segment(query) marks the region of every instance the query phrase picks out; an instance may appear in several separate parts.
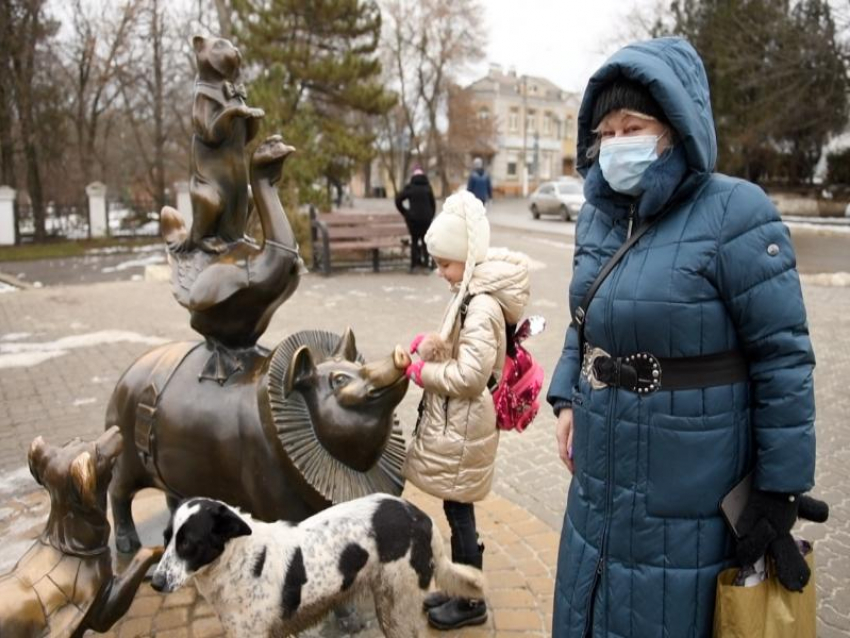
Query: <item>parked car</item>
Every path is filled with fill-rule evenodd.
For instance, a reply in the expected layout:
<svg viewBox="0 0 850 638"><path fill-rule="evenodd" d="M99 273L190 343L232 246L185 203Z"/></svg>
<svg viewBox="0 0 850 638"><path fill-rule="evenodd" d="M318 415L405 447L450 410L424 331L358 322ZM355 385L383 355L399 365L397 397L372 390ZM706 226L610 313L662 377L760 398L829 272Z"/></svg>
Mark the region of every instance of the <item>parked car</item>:
<svg viewBox="0 0 850 638"><path fill-rule="evenodd" d="M531 196L530 203L530 209L534 219L539 219L541 215L553 214L558 216L565 221L571 220L579 211L584 202L583 183L575 178L542 183Z"/></svg>

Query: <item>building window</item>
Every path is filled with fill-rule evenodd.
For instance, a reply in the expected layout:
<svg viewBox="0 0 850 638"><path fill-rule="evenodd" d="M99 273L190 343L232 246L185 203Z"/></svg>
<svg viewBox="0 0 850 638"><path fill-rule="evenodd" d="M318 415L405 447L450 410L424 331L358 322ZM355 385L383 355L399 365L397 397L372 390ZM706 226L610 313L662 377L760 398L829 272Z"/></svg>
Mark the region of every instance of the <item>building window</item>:
<svg viewBox="0 0 850 638"><path fill-rule="evenodd" d="M518 127L518 109L511 109L509 113L509 118L508 125L510 131L516 131Z"/></svg>
<svg viewBox="0 0 850 638"><path fill-rule="evenodd" d="M551 176L551 162L552 158L550 152L542 152L541 173L541 177L544 179L549 179Z"/></svg>
<svg viewBox="0 0 850 638"><path fill-rule="evenodd" d="M535 129L536 112L533 110L528 110L526 116L526 121L525 126L527 131L534 131Z"/></svg>
<svg viewBox="0 0 850 638"><path fill-rule="evenodd" d="M507 154L506 173L508 177L515 178L517 175L518 164L518 160L517 153L511 152Z"/></svg>
<svg viewBox="0 0 850 638"><path fill-rule="evenodd" d="M546 112L543 117L543 134L548 136L551 132L551 124L552 116L550 112Z"/></svg>
<svg viewBox="0 0 850 638"><path fill-rule="evenodd" d="M564 134L565 139L571 139L573 136L573 129L574 123L572 114L566 117L566 122Z"/></svg>
<svg viewBox="0 0 850 638"><path fill-rule="evenodd" d="M477 115L479 120L488 120L490 115L489 110L487 107L481 107L479 110Z"/></svg>

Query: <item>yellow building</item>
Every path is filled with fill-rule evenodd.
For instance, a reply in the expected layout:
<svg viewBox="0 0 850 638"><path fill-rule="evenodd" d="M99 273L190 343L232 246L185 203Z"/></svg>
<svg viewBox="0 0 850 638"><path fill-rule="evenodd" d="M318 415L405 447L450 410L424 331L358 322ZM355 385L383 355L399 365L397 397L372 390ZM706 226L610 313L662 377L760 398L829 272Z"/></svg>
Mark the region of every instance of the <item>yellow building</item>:
<svg viewBox="0 0 850 638"><path fill-rule="evenodd" d="M504 73L501 66L493 64L486 76L474 81L466 89L480 119L493 118L497 132L496 151L492 157L484 158L496 192L508 195L520 195L530 192L541 182L567 175L574 175L576 155L576 120L581 96L561 89L545 78L518 74L512 69Z"/></svg>

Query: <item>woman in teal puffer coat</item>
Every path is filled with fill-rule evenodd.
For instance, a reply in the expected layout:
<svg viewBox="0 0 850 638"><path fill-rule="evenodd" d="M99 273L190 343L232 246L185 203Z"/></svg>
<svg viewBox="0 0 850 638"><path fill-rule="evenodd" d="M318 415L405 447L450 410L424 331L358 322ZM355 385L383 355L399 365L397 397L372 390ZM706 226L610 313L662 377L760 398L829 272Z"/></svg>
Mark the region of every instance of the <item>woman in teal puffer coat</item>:
<svg viewBox="0 0 850 638"><path fill-rule="evenodd" d="M555 591L554 637L707 637L711 635L716 575L734 562L736 546L719 511L718 502L741 478L754 469L755 492L746 517L758 527L786 536L797 514L796 497L813 487L815 458L813 371L814 362L793 248L787 229L760 187L713 172L718 149L705 70L695 50L682 39L664 38L627 46L609 59L589 81L578 117L578 169L585 177L586 203L577 222L573 275L569 293L572 321L547 397L558 415L558 451L573 473L561 541ZM603 266L628 238L650 223L648 229L601 284L583 320L586 355L580 358L575 318L578 305ZM792 560L786 564L786 587L800 589L809 575Z"/></svg>

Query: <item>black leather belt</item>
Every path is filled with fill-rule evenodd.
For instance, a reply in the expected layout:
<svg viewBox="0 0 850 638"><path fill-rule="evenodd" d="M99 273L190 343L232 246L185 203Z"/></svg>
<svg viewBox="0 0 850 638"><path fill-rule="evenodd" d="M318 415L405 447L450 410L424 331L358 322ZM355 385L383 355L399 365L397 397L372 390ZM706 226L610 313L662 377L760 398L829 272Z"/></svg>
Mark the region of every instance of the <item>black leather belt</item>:
<svg viewBox="0 0 850 638"><path fill-rule="evenodd" d="M708 355L690 357L662 358L643 352L621 357L614 357L599 348L586 345L582 371L593 387L598 389L609 386L620 387L639 394L645 394L662 391L697 389L748 381L748 368L746 360L739 351L734 350Z"/></svg>

